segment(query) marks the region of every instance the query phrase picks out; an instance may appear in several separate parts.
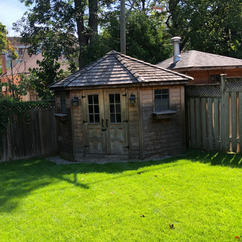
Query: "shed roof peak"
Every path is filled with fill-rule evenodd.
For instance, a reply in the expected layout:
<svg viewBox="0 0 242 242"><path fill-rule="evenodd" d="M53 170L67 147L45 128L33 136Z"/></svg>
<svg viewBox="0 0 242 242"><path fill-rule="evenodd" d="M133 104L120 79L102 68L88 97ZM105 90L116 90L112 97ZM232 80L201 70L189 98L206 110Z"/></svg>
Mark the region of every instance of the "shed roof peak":
<svg viewBox="0 0 242 242"><path fill-rule="evenodd" d="M176 82L177 84L182 82L186 82L192 79L192 78L176 72L162 68L157 66L129 56L118 52L113 49L104 56L95 62L82 69L59 81L52 84L50 88L54 89L59 88L84 88L86 87L118 85L128 85L133 84L137 85L147 83L161 83Z"/></svg>

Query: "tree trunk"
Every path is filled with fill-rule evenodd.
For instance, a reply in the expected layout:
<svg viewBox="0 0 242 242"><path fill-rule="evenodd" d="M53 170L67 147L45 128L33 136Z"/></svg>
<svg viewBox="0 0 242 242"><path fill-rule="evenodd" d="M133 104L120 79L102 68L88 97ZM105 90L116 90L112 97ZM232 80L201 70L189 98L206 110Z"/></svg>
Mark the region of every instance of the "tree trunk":
<svg viewBox="0 0 242 242"><path fill-rule="evenodd" d="M94 39L98 32L98 17L97 19L98 13L97 15L98 9L98 0L89 0L89 24L88 22L90 29L90 44L92 44L93 39Z"/></svg>
<svg viewBox="0 0 242 242"><path fill-rule="evenodd" d="M87 45L87 43L88 43L86 34L84 32L85 28L84 23L84 17L83 19L84 14L84 10L85 4L81 1L83 0L74 0L75 6L76 21L77 27L78 40L80 49L79 54L79 68L83 67L82 54L83 47Z"/></svg>
<svg viewBox="0 0 242 242"><path fill-rule="evenodd" d="M126 54L126 26L125 9L125 0L119 0L121 1L120 4L121 4L120 11L120 49L121 53Z"/></svg>

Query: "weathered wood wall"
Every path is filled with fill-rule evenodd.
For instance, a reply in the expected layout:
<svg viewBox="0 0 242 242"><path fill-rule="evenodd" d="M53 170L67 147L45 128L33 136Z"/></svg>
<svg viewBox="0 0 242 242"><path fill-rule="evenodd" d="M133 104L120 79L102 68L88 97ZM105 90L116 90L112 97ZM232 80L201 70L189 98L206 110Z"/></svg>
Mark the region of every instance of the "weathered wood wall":
<svg viewBox="0 0 242 242"><path fill-rule="evenodd" d="M185 129L184 122L185 124L184 107L184 86L165 86L161 88L168 88L169 90L169 97L170 103L169 105L171 110L175 111L175 113L164 119L156 120L153 118L154 106L154 90L161 87L147 88L143 88L141 92L141 106L142 124L143 146L143 158L155 156L162 157L162 156L180 154L185 150Z"/></svg>
<svg viewBox="0 0 242 242"><path fill-rule="evenodd" d="M29 119L20 118L16 115L12 115L11 120L8 125L7 132L3 136L1 140L0 147L0 161L5 161L17 159L28 158L36 156L52 155L57 153L56 130L56 123L54 115L54 104L52 110L37 110L29 111Z"/></svg>
<svg viewBox="0 0 242 242"><path fill-rule="evenodd" d="M186 94L187 116L187 145L189 148L209 150L219 150L233 152L242 152L242 78L227 78L223 74L221 85L213 85L193 86L187 87Z"/></svg>
<svg viewBox="0 0 242 242"><path fill-rule="evenodd" d="M74 160L73 149L73 140L72 127L71 106L71 98L70 92L66 91L68 92L64 92L65 99L65 110L64 114L61 105L61 96L63 92L57 92L55 93L56 99L55 98L56 108L56 112L55 116L56 118L57 134L57 138L58 154L62 157L68 160Z"/></svg>

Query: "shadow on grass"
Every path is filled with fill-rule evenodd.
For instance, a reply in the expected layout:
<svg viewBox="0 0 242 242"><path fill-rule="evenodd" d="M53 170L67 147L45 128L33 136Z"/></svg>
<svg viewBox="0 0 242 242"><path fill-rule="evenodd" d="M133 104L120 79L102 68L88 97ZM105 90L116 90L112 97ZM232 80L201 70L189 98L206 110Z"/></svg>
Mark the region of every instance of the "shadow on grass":
<svg viewBox="0 0 242 242"><path fill-rule="evenodd" d="M46 186L64 181L73 185L81 189L89 189L92 184L104 182L111 179L118 179L126 177L139 175L149 171L156 172L160 169L174 167L182 164L176 163L176 162L182 159L187 161L187 163L195 161L203 163L209 163L212 165L228 166L236 168L242 168L242 155L238 154L228 154L213 152L206 152L191 150L189 150L185 156L175 157L156 161L138 162L118 163L96 164L71 164L59 165L43 159L26 160L0 163L0 212L11 212L18 207L20 201L30 193L43 188ZM105 178L101 177L91 183L85 183L80 180L80 175L78 181L78 175L83 174L94 173L101 173L118 174L114 177ZM163 167L156 167L161 164L167 164ZM125 171L135 171L130 173L122 173ZM187 164L183 162L182 166Z"/></svg>
<svg viewBox="0 0 242 242"><path fill-rule="evenodd" d="M223 153L212 151L214 152L208 152L196 150L188 150L187 152L186 159L189 159L193 161L198 161L202 163L209 163L212 165L228 166L234 168L242 168L242 154L230 153Z"/></svg>
<svg viewBox="0 0 242 242"><path fill-rule="evenodd" d="M90 184L86 184L79 180L77 175L95 172L96 173L102 173L119 174L121 175L111 179L117 179L129 176L139 175L139 173L145 173L148 166L153 166L164 163L175 163L179 158L171 158L158 161L140 162L118 163L96 164L74 164L58 165L44 159L36 159L13 161L0 163L0 213L5 212L11 212L18 207L20 201L30 193L43 188L51 184L59 183L60 180L67 182L81 189L89 189ZM140 170L131 174L122 174L124 171L141 169ZM106 181L101 179L93 183L98 183ZM153 170L156 170L155 166Z"/></svg>

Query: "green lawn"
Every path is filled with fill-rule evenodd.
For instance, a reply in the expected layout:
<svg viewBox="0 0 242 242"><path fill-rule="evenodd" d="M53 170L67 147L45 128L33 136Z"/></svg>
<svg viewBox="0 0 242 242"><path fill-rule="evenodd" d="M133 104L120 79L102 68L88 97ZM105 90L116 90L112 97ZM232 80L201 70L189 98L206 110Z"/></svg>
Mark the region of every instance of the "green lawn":
<svg viewBox="0 0 242 242"><path fill-rule="evenodd" d="M238 241L242 234L242 156L190 151L186 156L155 161L137 163L89 164L56 165L43 159L28 160L4 163L0 163L0 241L156 241Z"/></svg>

